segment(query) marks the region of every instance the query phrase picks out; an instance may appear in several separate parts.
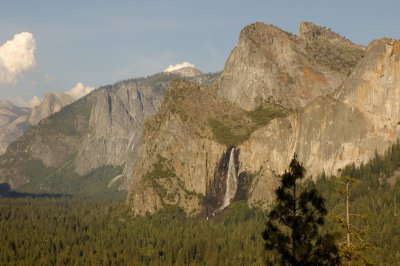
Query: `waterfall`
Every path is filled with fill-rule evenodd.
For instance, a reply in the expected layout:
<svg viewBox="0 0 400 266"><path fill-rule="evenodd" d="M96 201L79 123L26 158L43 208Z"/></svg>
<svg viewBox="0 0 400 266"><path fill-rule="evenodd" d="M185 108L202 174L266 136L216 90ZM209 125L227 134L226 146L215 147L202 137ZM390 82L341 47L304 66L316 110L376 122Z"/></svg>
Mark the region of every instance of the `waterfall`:
<svg viewBox="0 0 400 266"><path fill-rule="evenodd" d="M235 148L232 148L230 152L226 182L226 188L223 202L220 208L220 210L224 209L225 208L230 204L236 193L237 189L237 175L235 163Z"/></svg>

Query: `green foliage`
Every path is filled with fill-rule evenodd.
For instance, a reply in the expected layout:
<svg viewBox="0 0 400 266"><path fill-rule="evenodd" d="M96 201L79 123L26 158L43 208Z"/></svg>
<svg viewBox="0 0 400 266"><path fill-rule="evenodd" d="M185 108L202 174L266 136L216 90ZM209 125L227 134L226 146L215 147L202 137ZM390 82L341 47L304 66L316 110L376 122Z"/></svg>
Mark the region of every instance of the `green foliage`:
<svg viewBox="0 0 400 266"><path fill-rule="evenodd" d="M152 170L143 175L142 179L145 181L150 181L161 178L170 177L175 177L176 175L173 169L170 165L166 158L162 157L163 156L158 155L156 163L153 164Z"/></svg>
<svg viewBox="0 0 400 266"><path fill-rule="evenodd" d="M237 125L225 123L215 119L210 119L209 124L212 130L214 137L217 142L227 146L232 146L232 145L236 146L241 144L242 143L246 140L247 140L250 135L252 127L247 129L247 130L238 131L236 127Z"/></svg>
<svg viewBox="0 0 400 266"><path fill-rule="evenodd" d="M349 74L357 63L360 60L364 53L363 49L359 47L348 45L336 45L336 43L328 40L322 39L306 42L306 50L311 57L317 62L322 65L326 66L335 71L341 72L345 74Z"/></svg>
<svg viewBox="0 0 400 266"><path fill-rule="evenodd" d="M179 188L184 192L187 197L196 197L202 199L203 195L195 192L187 190L181 179L177 178L175 171L170 161L163 157L157 154L157 161L153 165L151 170L142 176L142 180L149 183L156 190L160 196L162 201L164 205L168 205L165 202L165 199L172 202L175 197L175 192L168 193L167 189L158 181L165 178L172 182L170 178L176 178L177 184Z"/></svg>
<svg viewBox="0 0 400 266"><path fill-rule="evenodd" d="M349 199L350 203L350 212L358 215L352 217L352 222L355 227L362 231L362 241L358 240L357 235L353 235L354 241L358 241L358 245L370 244L372 248L362 251L361 249L361 254L366 252L373 265L396 265L400 260L400 218L400 180L399 176L400 158L400 144L398 142L381 155L376 154L374 158L366 164L362 164L357 167L353 164L346 167L341 171L341 176L350 176L356 179L356 184L352 187ZM344 206L336 207L345 202L341 193L342 186L335 177L328 178L323 176L317 180L316 185L317 189L321 191L327 200L326 205L329 212L327 227L340 233L345 236L346 231L335 218L342 212Z"/></svg>
<svg viewBox="0 0 400 266"><path fill-rule="evenodd" d="M69 105L66 106L59 111L53 114L46 119L42 120L36 127L36 129L40 135L53 134L63 134L67 136L80 136L84 134L88 128L92 105L92 100L90 97L86 96Z"/></svg>
<svg viewBox="0 0 400 266"><path fill-rule="evenodd" d="M253 111L249 112L249 114L252 119L257 125L262 126L267 125L273 118L284 116L287 112L286 110L281 107L277 105L262 105Z"/></svg>
<svg viewBox="0 0 400 266"><path fill-rule="evenodd" d="M259 233L262 229L262 221L266 218L262 211L248 208L246 202L239 202L229 207L225 214L211 220L187 218L181 209L170 206L152 216L138 217L134 218L129 215L129 207L120 202L99 200L33 199L0 199L0 265L165 265L265 265L268 254L264 251Z"/></svg>
<svg viewBox="0 0 400 266"><path fill-rule="evenodd" d="M296 183L303 179L305 170L301 164L297 161L296 154L289 165L289 171L285 172L281 177L281 184L276 191L277 200L274 206L269 213L266 228L261 234L266 242L265 246L267 250L275 250L280 257L279 261L281 265L337 265L340 263L338 249L334 242L334 237L330 234L321 235L320 228L325 222L325 217L327 213L324 202L324 199L315 188L303 190L300 194L299 187Z"/></svg>
<svg viewBox="0 0 400 266"><path fill-rule="evenodd" d="M368 265L372 265L369 259L368 253L370 250L370 245L364 241L365 232L360 228L355 227L353 224L353 219L367 219L365 216L350 212L351 205L349 201L351 191L360 181L348 176L343 176L337 179L339 186L339 193L342 194L344 204L337 205L338 209L343 210L334 218L342 230L342 239L340 242L339 247L342 259L345 264Z"/></svg>
<svg viewBox="0 0 400 266"><path fill-rule="evenodd" d="M122 197L126 194L119 191L114 187L108 188L108 185L111 180L122 173L123 167L119 166L106 165L93 170L82 176L79 176L75 171L74 161L75 155L72 155L63 166L57 169L46 167L40 160L27 160L21 166L23 170L30 178L30 182L20 187L18 191L25 192L57 193L88 197L98 197L107 198Z"/></svg>
<svg viewBox="0 0 400 266"><path fill-rule="evenodd" d="M237 146L241 144L248 139L253 132L257 129L268 124L272 119L283 116L287 114L287 110L277 105L271 104L264 104L259 107L253 111L243 113L241 118L227 115L221 117L209 119L209 126L211 127L214 137L217 142L227 146Z"/></svg>

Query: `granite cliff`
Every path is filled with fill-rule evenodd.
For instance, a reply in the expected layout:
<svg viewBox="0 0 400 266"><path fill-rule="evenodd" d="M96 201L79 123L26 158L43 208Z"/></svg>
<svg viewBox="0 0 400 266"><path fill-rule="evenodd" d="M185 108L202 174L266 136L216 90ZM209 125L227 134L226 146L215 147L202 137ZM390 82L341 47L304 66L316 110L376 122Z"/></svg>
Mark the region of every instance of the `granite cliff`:
<svg viewBox="0 0 400 266"><path fill-rule="evenodd" d="M184 209L188 215L211 215L223 210L234 200L245 199L253 206L267 207L274 197L273 191L276 187L277 175L282 173L295 152L304 164L310 177L315 178L321 173L338 174L342 168L351 163L359 164L371 158L375 152L381 153L400 136L399 104L400 90L400 41L383 38L372 42L366 47L358 45L326 28L305 22L300 24L299 36L285 32L274 26L257 23L247 26L241 31L237 46L232 51L221 74L197 74L184 80L180 73L163 73L102 87L29 128L26 133L11 145L0 159L0 182L7 182L14 188L30 191L69 193L89 193L96 191L108 192L122 190L128 190L127 202L135 215L151 214L167 205L176 205Z"/></svg>
<svg viewBox="0 0 400 266"><path fill-rule="evenodd" d="M152 213L167 204L179 205L192 215L200 214L210 210L215 213L225 206L223 202L229 186L227 181L232 164L238 185L234 200L240 196L248 199L252 206L267 207L274 197L273 193L277 183L276 175L282 173L296 152L311 176L315 179L320 173L337 174L345 166L351 163L359 164L371 158L375 152L381 153L400 136L398 116L399 108L399 42L388 39L375 40L365 48L355 44L328 29L309 23L301 23L299 36L293 36L273 26L256 23L245 28L241 33L238 44L232 52L216 85L217 89L195 88L190 84L176 84L170 88L162 107L156 117L149 121L144 134L144 138L132 176L131 190L128 199L134 214ZM282 72L289 73L290 82L281 78ZM322 58L317 52L330 54L331 59ZM215 105L226 108L213 109ZM259 118L268 117L265 121ZM190 97L185 94L194 93Z"/></svg>
<svg viewBox="0 0 400 266"><path fill-rule="evenodd" d="M141 137L144 119L155 112L158 108L165 89L170 81L177 77L173 75L157 74L151 77L119 82L111 86L105 86L63 108L59 111L29 128L24 135L11 144L6 153L0 157L0 178L2 182L8 182L12 188L17 188L28 191L44 192L79 193L83 186L89 189L91 182L102 180L94 190L105 190L108 185L112 185L114 190L123 189L126 184L123 169L130 169L130 160L134 160L134 154ZM53 103L46 106L58 107L58 103L49 96L44 102ZM45 113L46 109L39 106L35 116Z"/></svg>
<svg viewBox="0 0 400 266"><path fill-rule="evenodd" d="M1 113L0 140L0 154L4 153L11 142L17 139L32 125L36 125L43 119L61 110L61 108L77 100L65 93L57 92L53 93L47 93L41 103L31 108L29 107L25 107L17 106L6 100L2 101L0 105Z"/></svg>
<svg viewBox="0 0 400 266"><path fill-rule="evenodd" d="M350 70L362 55L363 48L350 42L337 34L311 23L301 23L300 28L300 35L296 36L286 32L274 26L261 23L255 23L244 28L241 32L237 46L233 49L225 65L223 73L218 83L218 94L248 111L253 110L266 103L273 102L292 109L299 109L316 97L330 93L340 85L347 76L340 70L346 67L346 71ZM332 57L326 63L323 59L328 56ZM348 55L342 56L345 50Z"/></svg>
<svg viewBox="0 0 400 266"><path fill-rule="evenodd" d="M241 111L217 96L213 90L190 83L176 81L169 88L159 111L157 115L146 121L143 140L132 172L131 185L127 201L132 205L133 213L142 215L148 212L152 213L161 208L166 204L178 205L183 208L190 214L200 213L202 204L202 198L206 194L208 181L212 179L216 164L225 146L214 141L212 131L208 126L209 120L227 110L237 110L239 117L243 117Z"/></svg>
<svg viewBox="0 0 400 266"><path fill-rule="evenodd" d="M2 100L0 103L0 154L3 154L5 152L8 145L10 143L23 134L26 128L29 127L29 123L27 121L30 110L29 108L21 107L15 105L11 102L7 100Z"/></svg>
<svg viewBox="0 0 400 266"><path fill-rule="evenodd" d="M28 119L29 123L32 125L37 125L42 119L46 118L55 113L61 110L61 108L75 101L73 97L65 93L59 92L54 92L52 93L47 93L44 97L43 101L38 105L33 107Z"/></svg>
<svg viewBox="0 0 400 266"><path fill-rule="evenodd" d="M258 171L265 172L256 179L258 183L255 187L255 192L250 200L254 204L264 202L262 193L272 195L273 188L270 181L276 173L282 173L295 151L308 170L308 174L314 177L323 172L334 175L339 173L346 165L353 163L357 165L367 162L373 156L376 151L381 154L400 137L400 131L398 118L399 106L398 102L400 88L399 83L400 57L396 51L397 41L386 39L373 41L367 48L365 55L357 65L346 81L331 95L315 99L300 111L294 113L284 118L279 118L253 134L248 141L241 146L241 162L245 171Z"/></svg>

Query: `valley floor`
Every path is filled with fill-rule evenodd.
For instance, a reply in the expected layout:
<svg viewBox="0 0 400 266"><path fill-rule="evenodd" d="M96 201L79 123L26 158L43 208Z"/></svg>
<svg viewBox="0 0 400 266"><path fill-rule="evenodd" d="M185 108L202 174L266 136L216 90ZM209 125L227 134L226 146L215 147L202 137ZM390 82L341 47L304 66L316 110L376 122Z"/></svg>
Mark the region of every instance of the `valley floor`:
<svg viewBox="0 0 400 266"><path fill-rule="evenodd" d="M188 218L181 209L170 206L152 216L132 217L130 208L122 200L78 198L27 198L0 198L0 265L265 265L268 259L273 259L275 255L265 252L261 235L267 218L266 213L258 209L250 209L245 201L239 201L232 204L219 215L208 220L203 218ZM377 155L367 164L357 167L351 165L342 170L342 175L353 177L356 181L350 191L350 211L356 215L351 221L353 225L361 230L358 236L352 236L352 243L360 245L356 238L362 238L361 245L368 244L361 256L367 257L374 265L399 265L400 257L400 142L389 149L383 156ZM341 216L344 200L338 179L321 176L315 184L311 183L305 184L315 186L326 200L326 205L328 210L327 223L325 228L338 234L337 242L340 243L345 232L338 221Z"/></svg>

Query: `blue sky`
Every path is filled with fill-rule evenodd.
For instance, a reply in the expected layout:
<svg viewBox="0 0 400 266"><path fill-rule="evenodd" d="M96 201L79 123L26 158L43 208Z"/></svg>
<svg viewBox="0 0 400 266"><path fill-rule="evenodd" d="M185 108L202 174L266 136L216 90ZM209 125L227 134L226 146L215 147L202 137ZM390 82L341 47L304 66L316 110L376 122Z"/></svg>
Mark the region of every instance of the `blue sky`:
<svg viewBox="0 0 400 266"><path fill-rule="evenodd" d="M86 86L97 87L123 79L149 75L164 70L168 65L189 61L205 72L212 72L222 70L226 59L237 41L240 31L244 26L257 21L274 24L287 31L297 33L299 21L311 21L317 24L326 26L357 43L367 45L371 40L385 36L400 39L400 1L356 1L329 0L231 1L220 0L216 1L180 1L176 0L162 1L82 1L26 0L2 1L0 12L0 46L17 34L23 32L31 32L36 43L35 58L35 65L23 71L16 76L14 82L0 83L0 98L12 98L20 97L28 99L35 95L42 97L47 91L67 91L81 81Z"/></svg>

